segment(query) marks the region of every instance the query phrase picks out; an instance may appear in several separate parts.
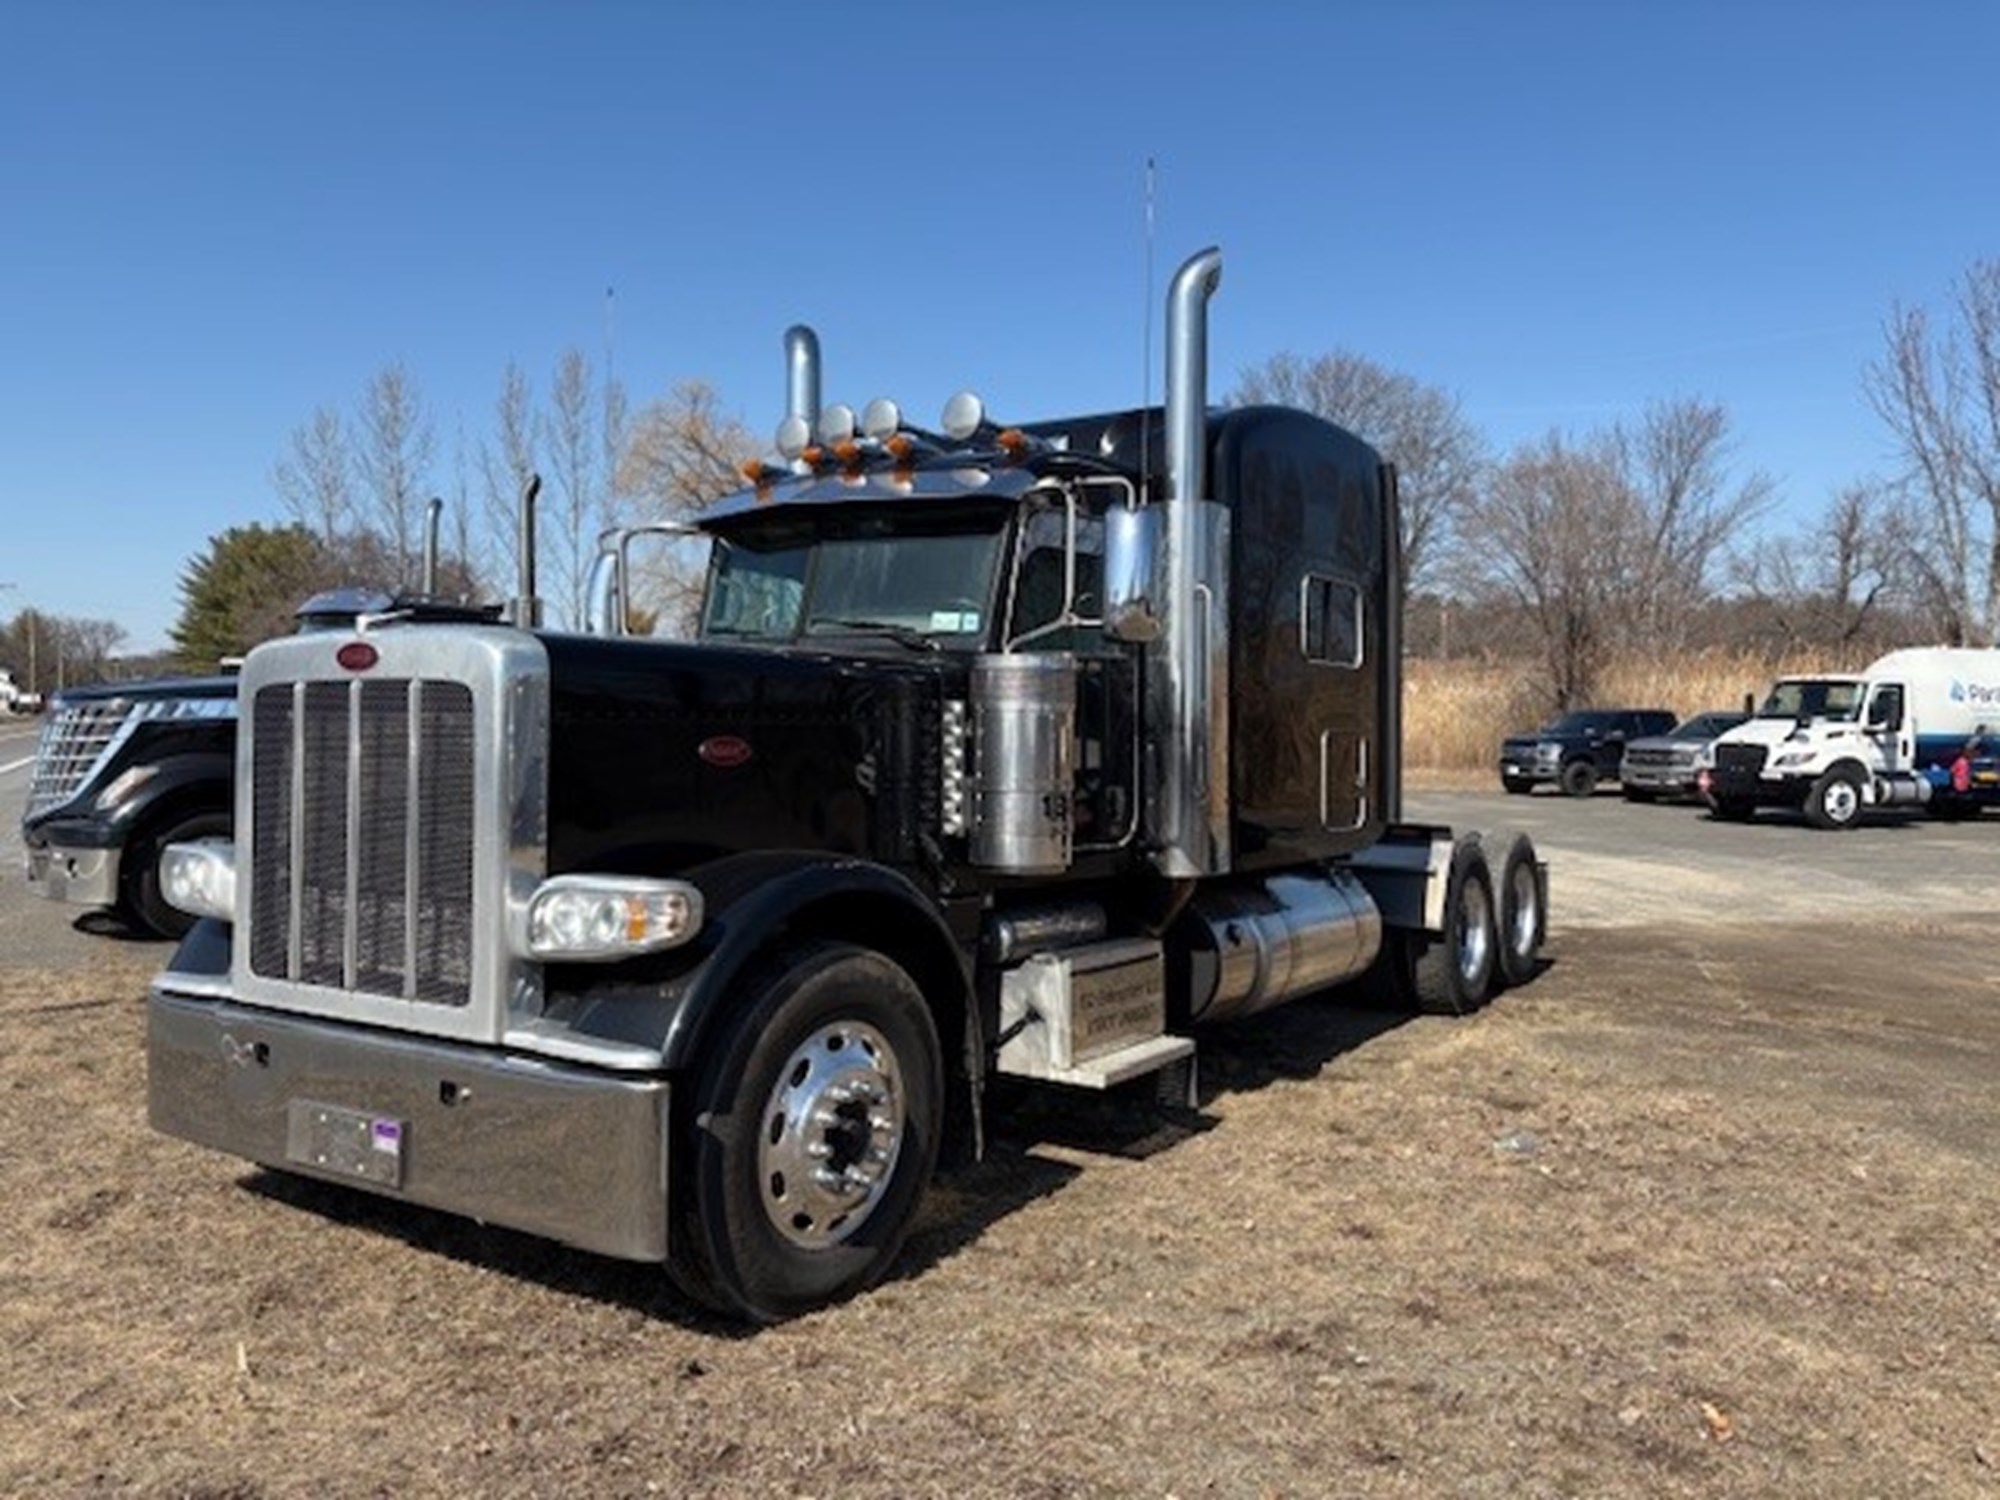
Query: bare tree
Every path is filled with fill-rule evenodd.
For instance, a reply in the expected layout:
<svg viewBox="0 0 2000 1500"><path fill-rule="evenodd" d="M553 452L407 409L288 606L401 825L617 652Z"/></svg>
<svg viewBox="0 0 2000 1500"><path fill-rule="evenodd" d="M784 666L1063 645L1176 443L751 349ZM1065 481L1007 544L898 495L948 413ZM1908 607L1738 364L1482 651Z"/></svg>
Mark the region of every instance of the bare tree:
<svg viewBox="0 0 2000 1500"><path fill-rule="evenodd" d="M740 483L739 465L758 454L758 445L740 421L723 412L714 389L703 381L688 381L675 386L667 396L647 404L634 416L618 473L618 486L629 521L639 523L684 519ZM665 542L649 546L635 560L632 594L655 617L660 634L690 634L699 608L707 551L705 544Z"/></svg>
<svg viewBox="0 0 2000 1500"><path fill-rule="evenodd" d="M1513 608L1528 621L1545 662L1550 699L1558 709L1587 704L1607 663L1621 651L1657 652L1680 645L1709 602L1723 549L1768 503L1770 484L1761 474L1733 482L1728 469L1728 420L1722 409L1693 399L1655 404L1636 431L1617 426L1577 439L1556 434L1514 452L1463 510L1452 570L1461 587L1474 597Z"/></svg>
<svg viewBox="0 0 2000 1500"><path fill-rule="evenodd" d="M574 347L560 355L541 423L541 434L548 456L553 505L545 508L539 536L552 565L555 598L565 622L575 628L584 618L588 578L598 533L617 522L611 481L616 466L607 463L601 419L610 411L601 401L588 359Z"/></svg>
<svg viewBox="0 0 2000 1500"><path fill-rule="evenodd" d="M369 528L390 543L396 575L412 585L416 577L424 508L435 439L420 396L403 365L394 362L373 375L365 389L358 418L360 440L355 451L355 468L367 494Z"/></svg>
<svg viewBox="0 0 2000 1500"><path fill-rule="evenodd" d="M1924 309L1897 306L1888 321L1885 356L1865 372L1864 381L1872 405L1899 445L1904 462L1903 509L1913 546L1907 558L1919 600L1942 639L1951 644L1984 644L2000 638L2000 298L2000 259L1975 263L1964 275L1955 298L1958 326L1934 333Z"/></svg>
<svg viewBox="0 0 2000 1500"><path fill-rule="evenodd" d="M1651 405L1636 433L1613 429L1620 473L1636 500L1643 528L1629 583L1633 625L1656 647L1683 645L1694 606L1706 600L1720 555L1769 506L1773 485L1761 472L1732 483L1728 468L1731 441L1727 413L1721 406L1688 397Z"/></svg>
<svg viewBox="0 0 2000 1500"><path fill-rule="evenodd" d="M1736 571L1743 590L1762 607L1777 631L1780 648L1788 652L1825 647L1844 660L1868 635L1891 598L1898 562L1905 548L1887 498L1881 490L1857 483L1835 493L1814 523L1799 535L1764 538L1742 557Z"/></svg>
<svg viewBox="0 0 2000 1500"><path fill-rule="evenodd" d="M1486 461L1484 440L1464 417L1456 397L1352 353L1334 352L1308 360L1285 351L1242 373L1231 404L1278 403L1310 411L1348 428L1374 445L1398 468L1405 593L1430 585L1455 521L1469 501Z"/></svg>
<svg viewBox="0 0 2000 1500"><path fill-rule="evenodd" d="M495 408L492 440L482 441L477 456L484 497L485 530L490 542L479 559L479 570L504 595L510 592L519 567L517 532L518 508L522 491L537 466L532 389L520 366L510 362L504 370Z"/></svg>
<svg viewBox="0 0 2000 1500"><path fill-rule="evenodd" d="M1622 595L1633 572L1642 519L1638 499L1625 481L1617 441L1605 435L1581 443L1553 434L1512 454L1468 504L1463 519L1466 542L1457 555L1461 581L1471 591L1515 608L1528 623L1543 661L1553 705L1560 710L1589 703L1600 675L1620 643Z"/></svg>
<svg viewBox="0 0 2000 1500"><path fill-rule="evenodd" d="M330 546L355 525L353 479L355 459L346 426L337 410L323 405L315 410L311 418L290 435L287 455L273 469L273 482L289 514Z"/></svg>

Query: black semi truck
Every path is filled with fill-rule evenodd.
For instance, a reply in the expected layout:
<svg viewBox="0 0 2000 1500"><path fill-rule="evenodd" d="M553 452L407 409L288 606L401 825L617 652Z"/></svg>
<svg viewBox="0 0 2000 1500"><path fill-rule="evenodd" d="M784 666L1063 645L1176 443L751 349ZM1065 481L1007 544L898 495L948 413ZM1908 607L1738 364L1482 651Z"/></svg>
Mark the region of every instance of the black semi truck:
<svg viewBox="0 0 2000 1500"><path fill-rule="evenodd" d="M1190 1091L1197 1031L1344 982L1434 1010L1465 1011L1536 970L1547 878L1525 836L1500 846L1400 819L1397 518L1394 473L1360 438L1293 409L1206 407L1207 309L1222 263L1213 249L1182 266L1169 299L1164 407L999 427L973 396L954 397L937 432L908 426L892 403L821 410L819 343L804 327L787 333L788 407L778 453L699 519L713 546L699 638L684 643L625 636L620 538L610 546L592 632L537 630L531 564L508 623L431 622L416 610L259 646L240 672L234 840L175 845L161 867L169 898L202 915L149 999L150 1115L156 1128L248 1159L667 1267L686 1292L737 1317L776 1320L852 1293L886 1272L936 1165L977 1155L1003 1079L1100 1090L1147 1078Z"/></svg>

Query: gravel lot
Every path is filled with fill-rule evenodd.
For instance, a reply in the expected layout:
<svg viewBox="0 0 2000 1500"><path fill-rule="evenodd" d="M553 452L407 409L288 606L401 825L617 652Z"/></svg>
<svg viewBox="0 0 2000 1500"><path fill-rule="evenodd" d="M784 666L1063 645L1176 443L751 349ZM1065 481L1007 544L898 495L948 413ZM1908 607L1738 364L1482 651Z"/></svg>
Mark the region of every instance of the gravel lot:
<svg viewBox="0 0 2000 1500"><path fill-rule="evenodd" d="M143 1125L143 985L166 951L28 897L19 878L16 726L0 726L0 1181L10 1225L0 1268L0 1493L11 1495L1491 1495L2000 1495L2000 1110L2000 946L1990 936L2000 825L1899 821L1832 836L1789 822L1716 825L1693 808L1423 789L1410 816L1533 832L1552 868L1554 920L1549 971L1467 1021L1403 1017L1309 1001L1204 1041L1202 1110L1170 1122L1130 1099L1043 1101L1005 1120L988 1162L941 1185L895 1280L853 1303L755 1335L709 1322L673 1298L655 1273L267 1173L151 1135Z"/></svg>

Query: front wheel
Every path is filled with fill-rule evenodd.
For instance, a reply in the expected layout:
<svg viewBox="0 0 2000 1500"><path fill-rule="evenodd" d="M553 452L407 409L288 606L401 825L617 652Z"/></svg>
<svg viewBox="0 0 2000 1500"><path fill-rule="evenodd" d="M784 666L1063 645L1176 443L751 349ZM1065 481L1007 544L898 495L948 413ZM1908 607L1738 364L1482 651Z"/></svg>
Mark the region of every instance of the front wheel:
<svg viewBox="0 0 2000 1500"><path fill-rule="evenodd" d="M943 1094L941 1051L934 1022L921 991L902 968L881 954L839 943L813 943L782 955L759 977L732 1028L712 1045L692 1088L693 1106L685 1121L690 1148L671 1232L674 1274L685 1291L734 1315L770 1323L839 1300L879 1280L897 1255L937 1157Z"/></svg>
<svg viewBox="0 0 2000 1500"><path fill-rule="evenodd" d="M1566 795L1577 798L1587 798L1595 794L1598 777L1597 769L1590 761L1578 760L1563 766L1560 775L1560 787Z"/></svg>
<svg viewBox="0 0 2000 1500"><path fill-rule="evenodd" d="M1805 805L1807 820L1816 828L1839 831L1851 828L1859 821L1864 807L1861 776L1849 767L1835 767L1822 774L1810 788Z"/></svg>

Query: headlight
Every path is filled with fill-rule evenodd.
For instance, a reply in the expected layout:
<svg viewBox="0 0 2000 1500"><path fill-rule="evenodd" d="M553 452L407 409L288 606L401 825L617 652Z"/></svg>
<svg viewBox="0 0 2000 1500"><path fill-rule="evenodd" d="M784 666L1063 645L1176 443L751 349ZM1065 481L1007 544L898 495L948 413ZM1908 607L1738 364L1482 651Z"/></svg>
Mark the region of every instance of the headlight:
<svg viewBox="0 0 2000 1500"><path fill-rule="evenodd" d="M1562 752L1562 745L1551 742L1541 742L1536 745L1536 755L1538 760L1546 762L1553 762L1560 759Z"/></svg>
<svg viewBox="0 0 2000 1500"><path fill-rule="evenodd" d="M1785 752L1777 756L1772 762L1773 769L1795 768L1807 765L1817 758L1816 752L1811 750Z"/></svg>
<svg viewBox="0 0 2000 1500"><path fill-rule="evenodd" d="M159 869L161 895L170 905L189 915L235 921L236 885L233 842L218 840L170 844L161 853Z"/></svg>
<svg viewBox="0 0 2000 1500"><path fill-rule="evenodd" d="M684 882L639 877L572 875L554 877L542 883L528 905L526 933L528 956L547 961L592 962L610 961L683 944L699 931L703 915L701 892Z"/></svg>

